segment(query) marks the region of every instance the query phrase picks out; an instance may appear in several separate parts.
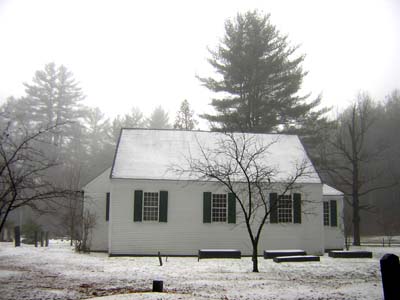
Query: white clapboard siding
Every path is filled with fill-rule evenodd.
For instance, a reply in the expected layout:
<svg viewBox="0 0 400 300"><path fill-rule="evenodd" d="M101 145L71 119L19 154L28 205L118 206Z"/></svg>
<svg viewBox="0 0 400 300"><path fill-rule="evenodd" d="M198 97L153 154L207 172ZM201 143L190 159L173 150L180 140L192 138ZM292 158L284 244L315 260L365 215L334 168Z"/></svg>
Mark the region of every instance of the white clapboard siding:
<svg viewBox="0 0 400 300"><path fill-rule="evenodd" d="M110 189L111 183L109 178L111 169L109 168L103 172L95 178L84 187L84 210L88 210L96 216L96 223L91 233L89 241L90 243L90 249L93 251L108 251L108 223L105 218L106 214L106 198L107 192L110 192L111 188Z"/></svg>
<svg viewBox="0 0 400 300"><path fill-rule="evenodd" d="M136 180L114 179L111 188L111 201L109 254L118 254L155 255L158 251L167 255L196 255L199 249L206 248L219 248L240 249L245 256L251 254L251 244L246 229L243 224L223 224L219 223L203 224L203 192L226 192L214 184L204 183L151 180ZM302 195L308 202L303 202L303 210L308 213L302 215L302 224L267 224L264 229L259 249L261 255L263 249L288 249L301 248L310 253L322 254L324 245L323 226L321 226L322 212L322 184L304 184L301 190ZM168 223L148 222L133 222L134 193L135 189L150 192L168 191ZM237 223L242 223L239 205L237 205Z"/></svg>

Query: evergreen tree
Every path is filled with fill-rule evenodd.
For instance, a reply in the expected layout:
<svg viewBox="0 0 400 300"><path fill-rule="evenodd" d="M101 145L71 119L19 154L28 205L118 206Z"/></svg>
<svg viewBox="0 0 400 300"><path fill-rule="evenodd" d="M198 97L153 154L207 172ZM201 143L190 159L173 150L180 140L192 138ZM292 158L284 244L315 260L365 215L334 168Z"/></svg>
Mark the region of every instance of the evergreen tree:
<svg viewBox="0 0 400 300"><path fill-rule="evenodd" d="M149 119L147 120L148 124L148 128L159 129L165 129L170 128L168 113L160 106L157 106L153 111Z"/></svg>
<svg viewBox="0 0 400 300"><path fill-rule="evenodd" d="M40 70L36 72L31 84L24 83L26 95L23 99L29 106L32 121L40 126L53 126L54 124L69 123L70 126L64 126L64 131L53 134L51 142L56 145L62 146L66 141L64 139L72 134L72 123L78 121L82 116L83 111L80 102L84 97L81 90L70 71L68 71L66 67L62 65L58 67L53 63L50 63L45 66L44 70Z"/></svg>
<svg viewBox="0 0 400 300"><path fill-rule="evenodd" d="M194 113L190 108L189 102L185 99L181 104L180 109L177 113L176 120L175 118L174 128L177 129L193 130L196 124L197 126L198 122L198 121L193 118Z"/></svg>
<svg viewBox="0 0 400 300"><path fill-rule="evenodd" d="M85 116L86 132L88 148L88 155L95 155L99 153L107 147L108 145L113 143L111 136L111 127L108 119L105 119L104 113L102 113L100 109L98 107L87 109Z"/></svg>
<svg viewBox="0 0 400 300"><path fill-rule="evenodd" d="M125 114L123 121L123 123L124 127L137 128L141 128L146 127L146 121L143 114L139 108L137 107L133 107L130 112L129 114Z"/></svg>
<svg viewBox="0 0 400 300"><path fill-rule="evenodd" d="M214 115L206 114L201 116L209 121L213 130L234 130L258 132L281 131L290 126L299 126L306 118L308 113L319 104L319 98L309 103L306 102L307 97L300 97L298 94L303 78L307 74L303 70L301 65L304 59L304 55L293 57L298 47L289 45L287 36L283 35L270 23L269 16L254 11L236 15L235 19L227 21L225 25L225 36L215 51L210 49L211 57L208 61L212 65L219 76L215 78L199 78L203 85L214 92L223 94L223 98L212 100L211 104L218 113Z"/></svg>
<svg viewBox="0 0 400 300"><path fill-rule="evenodd" d="M86 165L81 175L84 180L93 176L93 174L97 174L111 165L113 155L115 150L116 140L113 135L113 130L108 118L107 120L99 108L88 108L85 118L85 129L82 135L85 143L85 155L87 156ZM76 140L79 141L79 136L76 136Z"/></svg>
<svg viewBox="0 0 400 300"><path fill-rule="evenodd" d="M124 120L121 116L117 115L113 120L111 126L111 134L114 142L117 142L118 139L121 131L121 128L125 127L124 124Z"/></svg>
<svg viewBox="0 0 400 300"><path fill-rule="evenodd" d="M147 127L147 122L149 121L145 119L143 114L139 108L137 107L133 107L130 112L131 113L126 114L122 117L118 115L119 116L115 117L112 123L111 128L111 137L112 135L114 141L117 141L120 134L121 128L143 128Z"/></svg>

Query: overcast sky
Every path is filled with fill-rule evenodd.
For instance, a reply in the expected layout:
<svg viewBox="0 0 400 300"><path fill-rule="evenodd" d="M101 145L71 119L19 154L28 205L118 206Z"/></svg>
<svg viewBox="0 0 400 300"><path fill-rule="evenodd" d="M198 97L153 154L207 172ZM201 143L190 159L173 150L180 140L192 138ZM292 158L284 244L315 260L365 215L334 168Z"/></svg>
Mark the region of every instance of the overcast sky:
<svg viewBox="0 0 400 300"><path fill-rule="evenodd" d="M224 21L239 12L256 9L271 14L271 20L281 32L288 35L292 45L300 44L299 55L304 52L307 56L303 66L309 73L304 80L302 93L312 93L311 98L323 93L323 105L342 108L350 102L361 89L367 91L377 99L382 99L395 88L400 88L400 1L393 0L359 1L285 1L281 0L245 1L179 1L175 0L161 1L39 0L0 0L0 103L10 96L22 96L24 92L23 82L30 82L36 70L42 69L46 63L64 64L74 75L86 95L85 105L100 107L110 117L125 113L135 105L148 115L157 105L161 105L169 112L171 123L182 100L187 99L198 114L211 111L209 104L213 95L200 85L195 75L212 75L212 70L206 60L208 56L207 47L214 48L224 33Z"/></svg>

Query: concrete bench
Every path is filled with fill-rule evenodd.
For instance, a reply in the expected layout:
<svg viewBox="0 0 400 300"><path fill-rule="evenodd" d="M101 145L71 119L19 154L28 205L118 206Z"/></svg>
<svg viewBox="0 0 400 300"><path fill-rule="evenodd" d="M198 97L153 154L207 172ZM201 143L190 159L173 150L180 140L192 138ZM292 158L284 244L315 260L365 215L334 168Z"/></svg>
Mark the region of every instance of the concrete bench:
<svg viewBox="0 0 400 300"><path fill-rule="evenodd" d="M203 259L219 258L236 259L240 259L241 257L241 252L240 250L232 249L200 249L198 253L198 260Z"/></svg>
<svg viewBox="0 0 400 300"><path fill-rule="evenodd" d="M298 256L281 256L275 257L274 256L273 261L277 263L286 262L305 262L316 261L320 261L320 257L319 256L307 255L300 255Z"/></svg>
<svg viewBox="0 0 400 300"><path fill-rule="evenodd" d="M276 257L287 256L297 256L306 255L306 251L298 249L293 249L295 250L264 250L264 259L272 259Z"/></svg>
<svg viewBox="0 0 400 300"><path fill-rule="evenodd" d="M372 252L368 251L330 251L328 255L333 258L372 258Z"/></svg>

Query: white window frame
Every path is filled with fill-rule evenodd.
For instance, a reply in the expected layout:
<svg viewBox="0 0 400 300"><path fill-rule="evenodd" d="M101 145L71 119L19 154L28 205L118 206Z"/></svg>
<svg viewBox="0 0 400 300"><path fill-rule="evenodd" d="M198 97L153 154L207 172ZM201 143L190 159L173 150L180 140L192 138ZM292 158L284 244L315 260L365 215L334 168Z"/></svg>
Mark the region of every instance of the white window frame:
<svg viewBox="0 0 400 300"><path fill-rule="evenodd" d="M211 222L214 223L227 223L228 221L228 195L225 193L212 193L211 204ZM215 200L220 200L225 199L225 209L222 208L224 207L214 207L214 196L217 198L221 197L221 199L217 199ZM215 210L216 215L217 213L216 217L214 214L214 208ZM217 215L220 214L219 216Z"/></svg>
<svg viewBox="0 0 400 300"><path fill-rule="evenodd" d="M323 222L324 226L330 226L330 202L328 201L323 201Z"/></svg>
<svg viewBox="0 0 400 300"><path fill-rule="evenodd" d="M159 220L160 201L160 194L159 192L155 192L149 191L147 192L143 191L143 197L142 220L145 222L158 222ZM149 194L157 194L157 205L145 205L146 197L147 196L151 195ZM155 220L154 218L148 219L146 219L147 214L146 216L145 210L146 206L148 208L156 208L155 213ZM152 216L151 211L150 214L147 216ZM154 200L154 199L155 198L151 199Z"/></svg>
<svg viewBox="0 0 400 300"><path fill-rule="evenodd" d="M293 202L293 198L291 194L286 194L282 195L278 195L277 206L277 222L280 223L293 223L294 219ZM281 207L281 202L282 200L290 202L290 207L286 206L285 207Z"/></svg>

